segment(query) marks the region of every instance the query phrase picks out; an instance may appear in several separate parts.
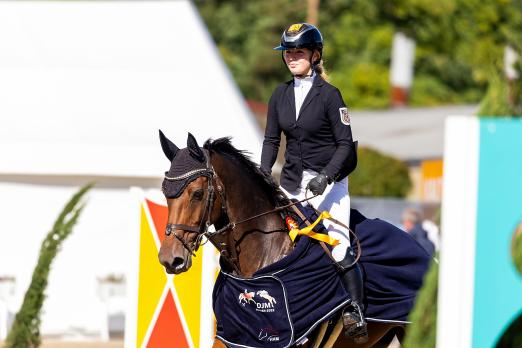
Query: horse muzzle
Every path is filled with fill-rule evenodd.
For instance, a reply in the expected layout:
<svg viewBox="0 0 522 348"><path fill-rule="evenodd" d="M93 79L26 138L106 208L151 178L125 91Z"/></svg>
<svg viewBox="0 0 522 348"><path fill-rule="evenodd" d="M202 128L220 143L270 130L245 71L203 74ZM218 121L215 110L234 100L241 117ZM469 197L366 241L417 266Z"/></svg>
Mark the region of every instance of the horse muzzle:
<svg viewBox="0 0 522 348"><path fill-rule="evenodd" d="M159 261L165 268L166 272L169 274L179 274L187 271L191 267L192 263L192 259L191 255L187 251L183 251L180 255L176 255L172 252L165 251L162 246L158 255Z"/></svg>

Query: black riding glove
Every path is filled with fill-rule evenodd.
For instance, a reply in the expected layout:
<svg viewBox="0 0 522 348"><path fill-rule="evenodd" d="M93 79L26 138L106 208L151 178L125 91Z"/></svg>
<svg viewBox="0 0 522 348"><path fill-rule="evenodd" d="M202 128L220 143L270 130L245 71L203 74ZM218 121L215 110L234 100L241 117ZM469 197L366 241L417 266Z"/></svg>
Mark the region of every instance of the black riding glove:
<svg viewBox="0 0 522 348"><path fill-rule="evenodd" d="M329 182L329 180L325 173L321 173L317 175L317 176L310 180L306 188L311 191L314 195L321 195L325 190Z"/></svg>

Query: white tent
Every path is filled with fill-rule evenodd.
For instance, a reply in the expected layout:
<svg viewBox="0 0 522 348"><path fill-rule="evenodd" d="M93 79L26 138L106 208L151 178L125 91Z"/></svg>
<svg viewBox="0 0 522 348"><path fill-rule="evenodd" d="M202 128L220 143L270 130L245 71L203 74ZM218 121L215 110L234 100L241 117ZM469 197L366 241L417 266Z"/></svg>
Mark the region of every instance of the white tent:
<svg viewBox="0 0 522 348"><path fill-rule="evenodd" d="M0 296L0 313L5 306L15 311L20 304L37 258L40 244L63 205L77 187L93 179L101 184L90 193L88 205L76 229L56 259L51 274L44 310L42 334L102 336L104 307L97 293L96 279L110 274L126 274L135 255L130 245L138 230L135 205L127 189L134 185L151 189L158 188L168 163L159 146L158 129L162 129L179 147L185 147L187 132L192 132L201 144L209 137L232 136L235 147L250 151L254 160L258 161L261 147L261 135L195 7L190 1L4 1L0 1L0 218L0 278L13 275L16 279L14 294Z"/></svg>

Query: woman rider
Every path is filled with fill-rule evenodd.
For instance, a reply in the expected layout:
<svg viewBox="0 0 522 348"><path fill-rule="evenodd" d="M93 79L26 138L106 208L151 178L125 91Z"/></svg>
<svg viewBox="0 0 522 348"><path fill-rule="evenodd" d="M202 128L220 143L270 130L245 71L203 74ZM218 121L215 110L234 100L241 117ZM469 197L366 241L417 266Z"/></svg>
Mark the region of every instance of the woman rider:
<svg viewBox="0 0 522 348"><path fill-rule="evenodd" d="M303 199L307 190L318 196L309 202L320 211L328 210L337 219L349 227L350 201L348 193L348 174L355 169L357 160L347 109L339 90L325 81L326 75L322 66L323 39L321 33L315 26L305 23L290 25L283 33L280 45L273 49L282 51L282 58L294 78L278 86L270 98L261 161L261 169L266 173L270 173L279 149L281 132L286 136L285 162L281 175L281 188L290 198ZM332 251L333 256L343 270L342 275L343 282L350 293L352 304L343 312L343 321L347 336L353 337L356 342L362 343L367 340L366 323L363 316L363 291L362 274L357 264L351 267L354 262L354 253L350 246L349 232L346 228L328 221L323 221L330 235L341 242Z"/></svg>

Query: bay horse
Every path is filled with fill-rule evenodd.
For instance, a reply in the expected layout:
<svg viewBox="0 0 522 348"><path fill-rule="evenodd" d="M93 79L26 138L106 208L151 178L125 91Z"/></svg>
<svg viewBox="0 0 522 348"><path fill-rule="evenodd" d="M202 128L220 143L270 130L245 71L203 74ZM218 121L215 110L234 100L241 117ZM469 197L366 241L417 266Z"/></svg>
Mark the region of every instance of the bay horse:
<svg viewBox="0 0 522 348"><path fill-rule="evenodd" d="M221 138L213 141L208 140L201 149L194 138L189 132L186 148L181 150L160 131L160 139L163 151L171 163L171 169L166 173L162 188L168 204L168 217L164 240L159 251L159 260L168 274L178 274L190 270L192 257L200 245L204 236L213 244L220 253L222 260L222 267L241 277L251 277L256 271L281 259L292 251L293 243L288 234L288 230L280 214L274 208L290 203L269 175L262 173L243 151L238 150L231 145L230 138ZM365 344L356 344L341 333L333 347L387 347L395 336L401 338L404 332L402 324L368 322L369 341ZM320 326L309 335L309 341L299 347L320 347L311 344L318 333ZM216 339L213 347L224 347L223 343ZM208 232L209 225L214 225L216 232Z"/></svg>

